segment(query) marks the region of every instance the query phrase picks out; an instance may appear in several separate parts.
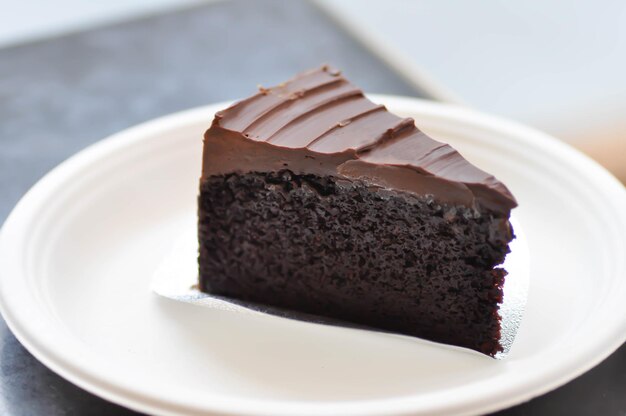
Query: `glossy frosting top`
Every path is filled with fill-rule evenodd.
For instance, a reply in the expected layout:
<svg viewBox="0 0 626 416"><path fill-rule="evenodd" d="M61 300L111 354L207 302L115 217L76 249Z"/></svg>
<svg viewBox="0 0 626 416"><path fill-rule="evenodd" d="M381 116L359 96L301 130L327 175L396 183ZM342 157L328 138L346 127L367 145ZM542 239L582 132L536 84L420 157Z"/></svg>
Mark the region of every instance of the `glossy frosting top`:
<svg viewBox="0 0 626 416"><path fill-rule="evenodd" d="M344 78L339 71L324 66L301 74L291 80L272 88L260 88L258 93L216 114L211 127L205 134L203 164L203 177L216 174L287 169L300 173L326 174L349 180L360 180L375 186L411 192L421 195L430 195L444 203L456 203L479 208L484 207L506 215L517 203L505 185L489 174L472 165L450 146L434 140L419 130L411 118L401 118L391 113L382 105L375 104L366 98L363 92Z"/></svg>

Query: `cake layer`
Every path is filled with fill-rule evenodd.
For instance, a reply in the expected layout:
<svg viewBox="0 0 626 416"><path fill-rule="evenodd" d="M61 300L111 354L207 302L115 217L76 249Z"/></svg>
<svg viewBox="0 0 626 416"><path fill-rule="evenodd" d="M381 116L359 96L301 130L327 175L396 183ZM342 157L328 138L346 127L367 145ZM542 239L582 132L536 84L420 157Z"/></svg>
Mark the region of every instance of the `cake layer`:
<svg viewBox="0 0 626 416"><path fill-rule="evenodd" d="M515 199L506 187L494 177L468 162L450 146L432 139L418 129L411 118L400 118L388 112L384 106L373 103L364 96L363 92L350 83L337 71L325 66L299 75L290 81L269 89L261 88L257 94L217 113L211 127L205 135L203 162L203 178L220 174L254 172L267 172L288 169L297 174L311 173L364 182L374 186L389 187L421 195L431 195L442 203L458 204L477 209L485 208L506 215L516 204Z"/></svg>
<svg viewBox="0 0 626 416"><path fill-rule="evenodd" d="M505 271L495 267L504 260L512 234L506 218L492 212L479 213L463 206L442 205L429 198L371 187L358 181L344 181L330 176L300 175L284 170L279 172L215 175L203 181L199 203L200 290L215 294L344 320L373 327L466 347L491 355L500 350L498 304L501 300Z"/></svg>

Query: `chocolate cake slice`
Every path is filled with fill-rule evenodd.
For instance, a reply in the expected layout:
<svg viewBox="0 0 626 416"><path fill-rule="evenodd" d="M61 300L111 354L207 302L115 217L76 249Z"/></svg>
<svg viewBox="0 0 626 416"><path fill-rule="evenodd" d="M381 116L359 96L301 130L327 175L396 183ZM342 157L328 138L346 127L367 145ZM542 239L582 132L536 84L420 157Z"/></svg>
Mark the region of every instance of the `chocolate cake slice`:
<svg viewBox="0 0 626 416"><path fill-rule="evenodd" d="M392 115L384 106L372 102L337 71L325 66L299 75L285 83L266 89L217 113L204 138L203 166L199 200L199 285L203 292L329 317L367 326L470 348L492 356L501 350L499 308L506 271L498 267L504 260L513 234L509 219L510 210L516 206L515 198L500 181L469 163L450 146L433 140L416 127L413 120Z"/></svg>

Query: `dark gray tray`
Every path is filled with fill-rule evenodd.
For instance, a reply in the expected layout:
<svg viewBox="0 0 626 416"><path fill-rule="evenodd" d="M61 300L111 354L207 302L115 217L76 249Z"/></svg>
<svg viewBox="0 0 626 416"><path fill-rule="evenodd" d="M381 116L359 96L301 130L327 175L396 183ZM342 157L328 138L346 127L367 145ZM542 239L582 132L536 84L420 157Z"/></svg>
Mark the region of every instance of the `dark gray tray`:
<svg viewBox="0 0 626 416"><path fill-rule="evenodd" d="M297 72L327 62L342 68L355 83L372 92L428 97L395 74L311 4L297 1L235 1L217 3L34 43L0 49L0 223L5 218L21 196L45 173L72 154L103 137L143 121L186 108L245 96L251 93L258 81L268 85L282 81ZM135 413L105 401L78 388L48 370L23 349L4 324L0 321L2 348L0 352L0 415L130 415ZM504 415L626 415L626 346L592 371L554 392L499 414Z"/></svg>

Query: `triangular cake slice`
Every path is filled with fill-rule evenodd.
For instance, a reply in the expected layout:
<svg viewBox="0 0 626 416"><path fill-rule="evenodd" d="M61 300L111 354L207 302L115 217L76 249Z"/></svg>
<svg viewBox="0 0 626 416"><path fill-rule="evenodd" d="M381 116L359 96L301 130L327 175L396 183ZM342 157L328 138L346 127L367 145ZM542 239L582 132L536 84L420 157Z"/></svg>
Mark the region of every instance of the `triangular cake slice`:
<svg viewBox="0 0 626 416"><path fill-rule="evenodd" d="M326 66L304 73L273 88L260 88L258 93L217 113L204 138L203 166L199 200L199 284L204 292L338 319L376 328L470 348L492 356L501 350L499 308L506 271L498 267L504 260L513 234L509 221L510 210L516 206L515 199L503 183L468 162L450 146L433 140L418 129L411 118L401 118L367 99L361 90L350 83L337 71Z"/></svg>

